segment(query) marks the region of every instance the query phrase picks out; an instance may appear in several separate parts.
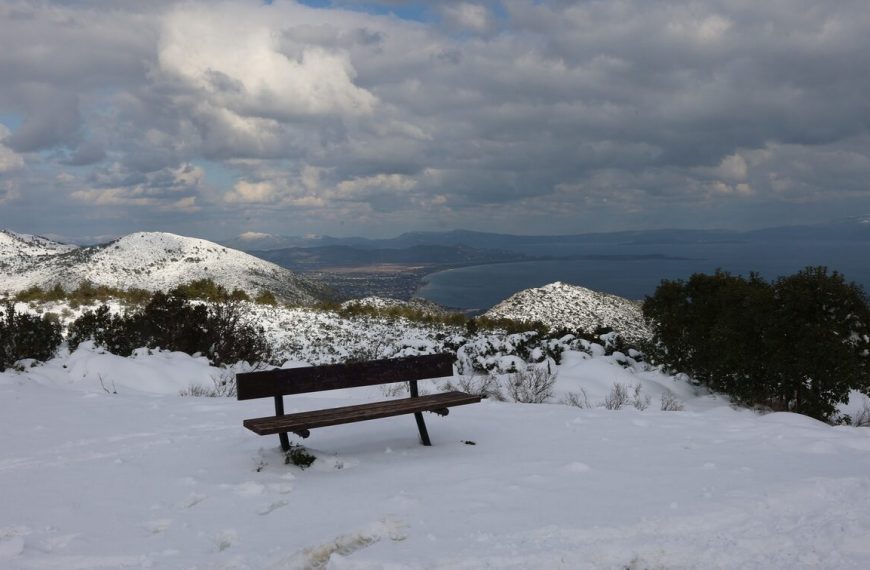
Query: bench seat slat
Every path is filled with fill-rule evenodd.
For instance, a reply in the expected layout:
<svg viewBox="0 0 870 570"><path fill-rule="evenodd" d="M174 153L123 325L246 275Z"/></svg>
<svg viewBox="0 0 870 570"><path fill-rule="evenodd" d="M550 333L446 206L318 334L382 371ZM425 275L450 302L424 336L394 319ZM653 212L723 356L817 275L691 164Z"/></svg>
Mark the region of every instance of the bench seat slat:
<svg viewBox="0 0 870 570"><path fill-rule="evenodd" d="M248 419L243 421L244 426L260 435L284 433L387 417L426 411L432 411L450 407L480 402L482 397L457 391L453 391L414 398L408 398L304 412L294 414Z"/></svg>

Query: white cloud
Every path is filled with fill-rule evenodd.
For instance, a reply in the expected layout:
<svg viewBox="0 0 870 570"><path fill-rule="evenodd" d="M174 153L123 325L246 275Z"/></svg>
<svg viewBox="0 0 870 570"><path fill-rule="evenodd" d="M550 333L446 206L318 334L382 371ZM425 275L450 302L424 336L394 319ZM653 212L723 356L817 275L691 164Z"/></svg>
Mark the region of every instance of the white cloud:
<svg viewBox="0 0 870 570"><path fill-rule="evenodd" d="M372 114L377 99L368 91L354 84L355 71L346 52L314 45L299 45L285 39L284 31L298 25L303 12L287 5L283 7L263 5L253 9L250 5L220 3L205 5L185 4L167 14L160 36L157 73L189 89L207 105L233 113L238 118L271 118L284 121L310 116L332 116L349 117Z"/></svg>
<svg viewBox="0 0 870 570"><path fill-rule="evenodd" d="M24 160L22 156L18 154L4 144L9 137L10 133L9 129L4 125L0 123L0 173L9 172L23 168L24 164Z"/></svg>
<svg viewBox="0 0 870 570"><path fill-rule="evenodd" d="M273 202L278 198L279 191L275 184L267 181L253 182L245 180L240 180L234 186L233 191L226 194L224 198L226 202L231 203L263 204Z"/></svg>
<svg viewBox="0 0 870 570"><path fill-rule="evenodd" d="M743 180L747 177L748 169L748 165L746 159L741 155L736 153L727 156L722 160L717 170L720 175L735 180Z"/></svg>
<svg viewBox="0 0 870 570"><path fill-rule="evenodd" d="M160 170L146 176L134 177L130 180L131 174L121 164L115 163L94 177L97 187L79 189L71 193L71 197L76 200L98 206L126 206L151 207L162 210L198 211L196 196L205 173L201 167L189 164Z"/></svg>
<svg viewBox="0 0 870 570"><path fill-rule="evenodd" d="M478 32L483 32L490 28L491 24L491 17L489 11L486 6L467 2L462 2L455 4L450 4L442 7L442 12L447 20L460 27Z"/></svg>
<svg viewBox="0 0 870 570"><path fill-rule="evenodd" d="M408 176L397 174L380 174L372 176L355 178L351 180L347 180L339 182L336 188L337 194L343 198L350 198L371 190L393 193L400 193L412 189L417 185L417 181L413 178Z"/></svg>
<svg viewBox="0 0 870 570"><path fill-rule="evenodd" d="M270 238L272 237L272 234L260 232L248 231L241 233L238 237L238 239L244 241L255 241Z"/></svg>
<svg viewBox="0 0 870 570"><path fill-rule="evenodd" d="M6 181L0 184L0 205L2 205L13 202L21 197L20 191L15 183L11 181Z"/></svg>

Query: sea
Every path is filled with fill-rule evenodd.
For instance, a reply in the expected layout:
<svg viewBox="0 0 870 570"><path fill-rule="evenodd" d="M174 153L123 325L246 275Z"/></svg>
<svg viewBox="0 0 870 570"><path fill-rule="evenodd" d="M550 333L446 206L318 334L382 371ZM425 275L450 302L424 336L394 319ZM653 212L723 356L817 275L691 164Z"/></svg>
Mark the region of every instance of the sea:
<svg viewBox="0 0 870 570"><path fill-rule="evenodd" d="M535 246L527 246L522 253L559 258L472 266L436 272L424 277L415 295L472 314L481 313L517 292L559 281L638 300L653 294L662 280L685 279L695 273L711 273L719 269L744 276L754 271L769 279L792 274L808 266L827 266L870 291L870 241L803 241L690 243L672 244L544 244L539 251Z"/></svg>

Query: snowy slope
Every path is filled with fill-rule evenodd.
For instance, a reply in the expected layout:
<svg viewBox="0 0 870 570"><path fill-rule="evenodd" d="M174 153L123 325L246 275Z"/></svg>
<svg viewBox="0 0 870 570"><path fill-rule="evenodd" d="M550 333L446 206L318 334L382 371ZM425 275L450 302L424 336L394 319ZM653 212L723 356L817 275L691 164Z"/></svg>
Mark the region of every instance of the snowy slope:
<svg viewBox="0 0 870 570"><path fill-rule="evenodd" d="M11 263L16 259L27 260L64 253L75 249L79 246L58 243L43 237L18 233L0 229L0 264Z"/></svg>
<svg viewBox="0 0 870 570"><path fill-rule="evenodd" d="M429 315L444 315L448 313L448 310L434 302L420 298L413 298L407 301L396 299L374 296L369 296L362 298L348 300L341 304L342 308L362 307L379 311L387 311L394 309L417 311Z"/></svg>
<svg viewBox="0 0 870 570"><path fill-rule="evenodd" d="M7 247L0 240L0 261L5 268L0 291L17 291L36 285L47 287L59 284L69 289L86 280L98 285L105 285L124 289L133 287L151 290L164 290L195 279L210 278L229 289L239 288L251 294L267 289L286 302L302 304L312 303L323 294L322 287L300 277L288 270L236 250L229 249L209 241L166 233L141 232L126 236L108 244L90 247L65 246L44 240L36 243L20 239L8 239L9 234L0 234L0 239L6 236Z"/></svg>
<svg viewBox="0 0 870 570"><path fill-rule="evenodd" d="M259 437L241 427L242 419L271 414L271 402L176 396L190 382L207 385L223 372L198 359L175 353L141 354L126 360L85 347L42 366L0 375L0 567L6 569L78 568L465 569L490 568L521 569L865 569L870 565L870 429L829 426L794 414L760 414L731 408L720 398L691 392L691 387L662 375L623 368L607 358L570 353L558 373L561 388L594 387L627 378L680 393L687 411L581 409L557 404L527 405L488 401L456 409L446 418L426 415L434 446L420 447L412 417L399 417L315 430L305 443L318 459L308 471L284 464L276 437ZM375 387L286 398L289 411L298 411L382 399Z"/></svg>
<svg viewBox="0 0 870 570"><path fill-rule="evenodd" d="M523 321L540 321L553 328L579 329L591 332L598 326L609 327L631 340L649 338L650 332L643 318L639 303L615 295L598 292L579 286L556 282L540 288L528 289L517 293L489 310L484 316L495 318L507 318Z"/></svg>

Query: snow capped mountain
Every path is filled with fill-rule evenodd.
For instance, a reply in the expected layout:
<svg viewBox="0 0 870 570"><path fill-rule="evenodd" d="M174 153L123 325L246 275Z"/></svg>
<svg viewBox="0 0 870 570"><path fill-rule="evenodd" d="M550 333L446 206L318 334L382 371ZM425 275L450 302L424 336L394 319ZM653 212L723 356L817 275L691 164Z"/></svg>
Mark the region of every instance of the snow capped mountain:
<svg viewBox="0 0 870 570"><path fill-rule="evenodd" d="M242 252L224 247L209 241L166 233L138 232L106 244L89 247L79 247L60 244L42 238L2 232L0 236L0 267L4 275L0 285L0 291L19 291L35 285L49 287L59 284L69 290L84 281L125 289L134 287L150 290L164 290L192 280L209 278L229 289L239 288L253 295L267 289L286 302L308 305L323 297L323 288L285 269Z"/></svg>
<svg viewBox="0 0 870 570"><path fill-rule="evenodd" d="M523 321L540 321L551 327L558 328L562 327L592 331L598 326L609 327L618 332L628 339L637 340L648 338L651 334L644 320L639 303L615 295L597 292L583 287L558 282L539 288L528 289L517 293L489 310L484 316L495 318L507 318Z"/></svg>
<svg viewBox="0 0 870 570"><path fill-rule="evenodd" d="M18 233L7 230L0 229L0 263L15 257L26 258L32 258L58 254L74 250L78 246L58 243L43 237Z"/></svg>

